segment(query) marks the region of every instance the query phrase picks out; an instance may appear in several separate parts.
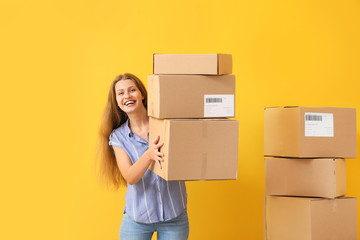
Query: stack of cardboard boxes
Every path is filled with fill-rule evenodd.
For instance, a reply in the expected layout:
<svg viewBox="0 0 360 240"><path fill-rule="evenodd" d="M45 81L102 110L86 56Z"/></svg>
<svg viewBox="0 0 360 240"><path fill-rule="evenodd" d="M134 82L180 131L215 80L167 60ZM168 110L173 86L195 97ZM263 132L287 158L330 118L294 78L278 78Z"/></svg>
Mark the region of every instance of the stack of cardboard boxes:
<svg viewBox="0 0 360 240"><path fill-rule="evenodd" d="M266 195L264 201L264 238L268 240L322 240L326 239L351 240L357 239L357 198L345 197L346 189L345 158L356 158L357 151L356 134L356 110L349 108L321 108L299 107L275 107L265 109L264 130L264 150L265 160L265 175Z"/></svg>
<svg viewBox="0 0 360 240"><path fill-rule="evenodd" d="M148 114L150 118L149 135L150 142L160 135L160 142L164 142L164 146L159 150L165 154L161 170L158 165L154 163L148 168L166 180L204 180L237 179L238 147L238 121L226 118L235 116L235 77L232 73L232 56L228 54L154 54L154 74L148 76Z"/></svg>

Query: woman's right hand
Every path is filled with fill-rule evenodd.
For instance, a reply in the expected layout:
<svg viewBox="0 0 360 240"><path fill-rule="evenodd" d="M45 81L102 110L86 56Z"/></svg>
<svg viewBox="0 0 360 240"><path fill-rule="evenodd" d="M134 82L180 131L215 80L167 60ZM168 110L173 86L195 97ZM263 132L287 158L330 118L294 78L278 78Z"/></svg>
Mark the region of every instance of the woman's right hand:
<svg viewBox="0 0 360 240"><path fill-rule="evenodd" d="M148 158L155 162L159 165L160 169L162 169L161 161L162 162L164 161L163 156L164 158L164 154L160 152L160 148L165 144L163 143L159 143L160 136L158 136L149 144L149 148L146 152Z"/></svg>

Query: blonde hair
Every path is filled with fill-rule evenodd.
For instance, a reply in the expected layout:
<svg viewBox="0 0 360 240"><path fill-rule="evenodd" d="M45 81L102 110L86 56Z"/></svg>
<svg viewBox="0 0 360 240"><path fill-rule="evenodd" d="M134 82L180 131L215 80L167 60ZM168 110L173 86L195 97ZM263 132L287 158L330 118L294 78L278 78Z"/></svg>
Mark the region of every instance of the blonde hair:
<svg viewBox="0 0 360 240"><path fill-rule="evenodd" d="M121 126L128 118L127 114L121 110L118 106L116 99L115 87L116 83L122 80L132 80L135 84L141 93L144 98L143 103L147 110L147 92L145 87L139 78L132 74L128 73L123 73L125 74L118 75L113 81L110 86L107 102L103 113L102 120L100 125L97 149L96 157L97 161L97 169L101 180L104 181L107 186L117 189L122 186L126 186L126 182L121 173L118 167L116 159L112 148L109 144L109 137L113 130Z"/></svg>

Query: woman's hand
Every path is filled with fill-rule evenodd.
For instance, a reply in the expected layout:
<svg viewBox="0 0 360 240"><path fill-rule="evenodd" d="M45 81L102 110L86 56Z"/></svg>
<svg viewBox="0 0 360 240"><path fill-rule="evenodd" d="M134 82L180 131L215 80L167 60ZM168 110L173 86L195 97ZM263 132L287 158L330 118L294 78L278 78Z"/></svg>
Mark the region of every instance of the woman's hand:
<svg viewBox="0 0 360 240"><path fill-rule="evenodd" d="M160 152L160 148L165 144L163 143L159 143L159 141L160 137L158 136L149 144L149 148L146 152L146 156L147 154L148 158L155 162L159 165L160 169L162 169L161 161L162 162L164 161L163 156L164 158L164 154Z"/></svg>

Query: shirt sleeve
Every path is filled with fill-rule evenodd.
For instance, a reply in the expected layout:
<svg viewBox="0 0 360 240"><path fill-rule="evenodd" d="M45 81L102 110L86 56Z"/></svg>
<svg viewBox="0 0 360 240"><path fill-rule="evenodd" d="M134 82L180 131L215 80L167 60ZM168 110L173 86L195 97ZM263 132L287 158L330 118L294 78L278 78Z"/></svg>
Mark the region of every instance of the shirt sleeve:
<svg viewBox="0 0 360 240"><path fill-rule="evenodd" d="M123 148L123 143L121 141L121 135L116 133L114 130L110 135L109 138L109 145L112 146Z"/></svg>

